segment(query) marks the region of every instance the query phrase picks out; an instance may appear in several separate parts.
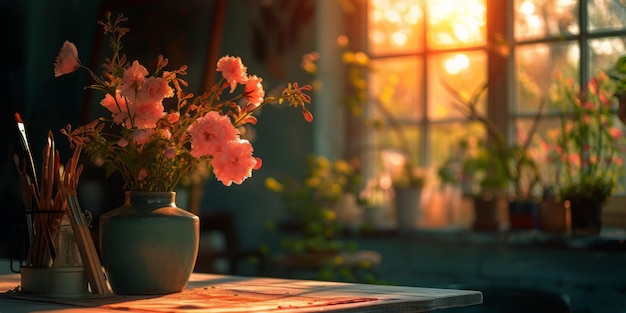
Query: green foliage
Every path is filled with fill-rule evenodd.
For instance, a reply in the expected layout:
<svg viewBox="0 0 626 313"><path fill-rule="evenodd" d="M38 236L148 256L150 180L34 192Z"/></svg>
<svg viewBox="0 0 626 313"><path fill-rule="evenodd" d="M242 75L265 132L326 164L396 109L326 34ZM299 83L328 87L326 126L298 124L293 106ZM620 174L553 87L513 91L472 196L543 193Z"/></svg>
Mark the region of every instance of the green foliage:
<svg viewBox="0 0 626 313"><path fill-rule="evenodd" d="M614 82L616 86L615 93L617 95L622 95L626 94L626 55L622 55L624 56L619 57L615 64L613 68L608 71L609 78Z"/></svg>
<svg viewBox="0 0 626 313"><path fill-rule="evenodd" d="M322 261L322 266L317 272L318 279L332 281L340 281L374 283L382 283L375 274L373 264L367 261L357 265L344 263L341 252L354 252L359 249L356 243L342 239L343 225L338 219L334 207L346 196L358 197L357 203L362 203L358 196L361 188L361 176L357 164L341 159L334 161L322 156L310 155L306 161L306 171L303 179L289 177L278 180L272 177L267 178L265 182L267 189L281 194L282 199L286 209L294 221L297 228L296 234L286 234L281 236L280 247L283 253L298 262L305 264L315 261L315 265ZM278 230L276 222L271 221L266 224L267 229L274 231ZM262 254L268 257L272 257L272 253L264 245Z"/></svg>
<svg viewBox="0 0 626 313"><path fill-rule="evenodd" d="M466 160L465 170L475 169L486 174L480 181L480 191L506 188L511 183L513 184L514 196L518 199L527 200L531 197L534 186L541 181L540 173L535 160L529 155L529 146L534 136L543 112L544 100L539 103L539 113L532 123L524 142L508 142L505 133L487 116L482 116L477 108L480 99L487 90L488 84L485 84L472 93L469 99L465 99L462 95L451 86L443 82L445 88L456 99L455 106L469 121L481 123L487 132L488 140L479 142L479 152L475 158Z"/></svg>
<svg viewBox="0 0 626 313"><path fill-rule="evenodd" d="M266 179L265 184L269 190L281 193L283 202L290 215L296 222L299 227L299 236L295 238L284 238L281 243L284 250L293 253L306 253L312 251L338 251L345 248L344 243L337 239L342 230L342 224L337 219L336 213L333 209L333 205L337 204L343 196L350 195L357 197L360 189L361 181L361 176L356 166L343 159L332 162L327 157L310 155L306 161L306 173L302 182L292 177L285 178L280 181L272 177Z"/></svg>

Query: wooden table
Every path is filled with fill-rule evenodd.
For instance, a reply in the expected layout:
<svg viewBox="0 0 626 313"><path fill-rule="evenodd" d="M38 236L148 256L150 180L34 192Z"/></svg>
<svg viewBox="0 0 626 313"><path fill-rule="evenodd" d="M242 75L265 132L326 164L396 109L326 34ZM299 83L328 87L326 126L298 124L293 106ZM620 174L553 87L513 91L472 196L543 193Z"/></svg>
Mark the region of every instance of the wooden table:
<svg viewBox="0 0 626 313"><path fill-rule="evenodd" d="M89 295L81 298L53 298L23 294L15 289L20 283L20 274L10 274L0 275L0 312L44 312L48 313L89 312L117 312L121 311L140 312L203 312L221 313L242 312L424 312L439 309L479 304L483 301L481 292L461 290L358 284L316 281L220 275L193 273L186 290L180 293L158 296L123 296L117 295L98 297Z"/></svg>

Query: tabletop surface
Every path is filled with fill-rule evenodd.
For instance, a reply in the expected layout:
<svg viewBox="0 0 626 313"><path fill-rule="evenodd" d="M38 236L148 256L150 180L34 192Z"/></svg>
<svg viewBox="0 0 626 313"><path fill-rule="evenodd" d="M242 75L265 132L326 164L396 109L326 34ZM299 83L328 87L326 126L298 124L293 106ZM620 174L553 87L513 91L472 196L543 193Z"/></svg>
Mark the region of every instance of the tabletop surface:
<svg viewBox="0 0 626 313"><path fill-rule="evenodd" d="M479 304L482 302L482 294L477 291L344 283L304 280L235 276L193 273L187 287L183 292L159 296L123 296L119 295L103 296L89 296L78 298L54 298L24 294L19 292L20 274L10 274L0 275L0 312L49 312L117 312L121 311L140 312L213 312L221 313L242 312L424 312L439 309Z"/></svg>

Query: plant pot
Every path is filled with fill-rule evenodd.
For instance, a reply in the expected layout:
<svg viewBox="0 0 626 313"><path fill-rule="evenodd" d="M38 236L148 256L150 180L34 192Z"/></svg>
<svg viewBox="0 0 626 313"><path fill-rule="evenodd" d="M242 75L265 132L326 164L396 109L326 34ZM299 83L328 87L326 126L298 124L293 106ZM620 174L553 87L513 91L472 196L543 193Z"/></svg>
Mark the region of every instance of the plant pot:
<svg viewBox="0 0 626 313"><path fill-rule="evenodd" d="M509 201L509 226L511 230L522 230L539 229L539 208L537 202L533 201Z"/></svg>
<svg viewBox="0 0 626 313"><path fill-rule="evenodd" d="M568 229L568 215L567 210L562 201L544 200L539 204L539 222L540 228L543 232L552 233L566 233Z"/></svg>
<svg viewBox="0 0 626 313"><path fill-rule="evenodd" d="M175 192L132 192L127 192L124 205L102 215L100 221L100 246L103 264L113 291L118 294L167 294L183 291L193 270L198 252L199 238L199 218L195 215L175 206Z"/></svg>
<svg viewBox="0 0 626 313"><path fill-rule="evenodd" d="M419 216L422 187L408 187L406 188L395 188L395 204L396 212L397 230L401 232L411 231L417 228Z"/></svg>
<svg viewBox="0 0 626 313"><path fill-rule="evenodd" d="M500 198L496 197L490 197L477 196L473 197L474 211L474 219L472 225L472 230L483 231L495 231L499 229L499 210Z"/></svg>
<svg viewBox="0 0 626 313"><path fill-rule="evenodd" d="M571 220L571 234L577 236L596 235L600 233L602 224L602 211L605 201L599 201L595 199L576 199L574 200L569 200L569 205Z"/></svg>

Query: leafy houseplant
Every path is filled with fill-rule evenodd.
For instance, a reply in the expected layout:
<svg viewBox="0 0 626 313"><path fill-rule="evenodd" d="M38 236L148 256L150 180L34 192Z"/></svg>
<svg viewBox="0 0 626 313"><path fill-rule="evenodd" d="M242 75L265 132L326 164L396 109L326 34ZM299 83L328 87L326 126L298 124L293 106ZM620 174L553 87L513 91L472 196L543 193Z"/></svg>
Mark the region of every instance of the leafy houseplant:
<svg viewBox="0 0 626 313"><path fill-rule="evenodd" d="M131 30L121 25L128 20L121 13L113 20L108 12L105 21L99 21L109 38L112 55L104 61L101 77L81 64L76 46L68 40L64 43L55 63L55 76L61 76L82 69L87 70L94 82L89 88L103 92L105 97L99 103L112 114L75 128L70 125L60 131L69 138L71 146L79 151L84 149L95 162L103 164L108 175L117 172L123 177L126 200L124 205L102 215L100 219L100 251L110 284L116 293L129 294L161 294L182 291L194 267L199 241L199 221L197 216L177 207L173 190L181 179L197 166L209 165L217 179L225 185L240 184L261 166L261 159L254 156L251 143L242 137L244 128L256 123L255 112L275 101L301 107L305 119L310 122L313 117L305 106L312 99L302 91L311 90L310 86L299 87L297 83L289 84L278 97L266 97L260 76L248 75L246 68L239 57L224 56L217 63L216 72L221 72L221 79L207 91L198 96L182 91L188 83L180 77L186 75L187 65L168 70L168 59L159 56L152 73L136 60L129 62L122 50L122 38Z"/></svg>
<svg viewBox="0 0 626 313"><path fill-rule="evenodd" d="M354 252L357 248L357 244L341 239L342 232L346 230L345 222L340 219L337 205L344 205L343 200L347 197L354 199L356 205L360 207L361 201L359 195L361 184L361 175L357 164L344 159L332 160L324 156L310 155L306 161L306 172L302 180L291 177L280 178L268 177L265 182L267 189L279 193L287 210L292 218L291 222L296 232L294 236L285 236L281 239L280 246L284 253L283 259L297 262L302 265L321 265L317 276L324 280L333 280L339 278L349 281L357 280L370 282L374 282L373 277L369 271L372 264L365 262L359 266L359 274L365 273L365 276L356 277L355 268L345 265L339 254L343 252ZM269 223L270 228L276 228L275 223Z"/></svg>
<svg viewBox="0 0 626 313"><path fill-rule="evenodd" d="M511 228L535 228L537 224L538 207L533 194L534 189L541 182L541 174L535 161L529 152L529 148L541 117L545 101L540 102L539 107L540 114L535 118L524 141L520 143L509 143L506 139L505 133L488 117L479 114L477 107L478 101L487 88L487 83L473 93L469 100L465 100L456 90L444 82L444 86L456 99L456 107L467 119L481 123L487 132L489 140L480 145L481 149L478 158L467 160L465 170L487 170L480 183L480 193L487 192L488 195L502 196L493 193L508 193L508 187L511 183L513 187L513 194L509 202L509 222ZM475 207L480 203L482 199L475 198ZM495 228L491 226L485 228Z"/></svg>
<svg viewBox="0 0 626 313"><path fill-rule="evenodd" d="M354 165L343 159L332 161L325 157L310 155L306 161L306 171L304 179L300 181L290 177L279 179L271 177L267 178L265 184L269 190L280 193L286 208L298 226L299 232L298 238L293 241L285 240L283 246L287 252L294 253L325 252L334 252L344 248L341 241L337 239L343 229L343 225L338 219L334 207L346 195L357 197L359 192L361 176Z"/></svg>
<svg viewBox="0 0 626 313"><path fill-rule="evenodd" d="M619 144L624 140L622 130L615 125L612 101L613 97L614 87L606 73L601 73L591 79L581 88L572 81L560 81L555 96L555 101L561 108L561 120L558 139L560 168L559 177L561 186L560 195L563 200L568 201L571 209L572 230L574 233L599 232L601 225L600 215L603 206L616 190L618 177L623 165ZM579 226L580 222L588 226Z"/></svg>
<svg viewBox="0 0 626 313"><path fill-rule="evenodd" d="M457 109L471 121L475 121L484 125L489 140L483 142L479 145L482 152L480 163L486 162L494 165L485 177L487 186L501 187L503 183L503 176L507 177L508 183L513 183L513 198L522 201L532 200L532 191L540 181L540 173L535 161L529 153L529 147L538 126L541 114L535 118L524 141L520 143L508 143L504 132L489 118L479 114L477 107L478 101L487 88L487 83L478 89L467 101L455 90L444 82L445 87L456 99ZM539 113L543 112L544 100L539 105Z"/></svg>

